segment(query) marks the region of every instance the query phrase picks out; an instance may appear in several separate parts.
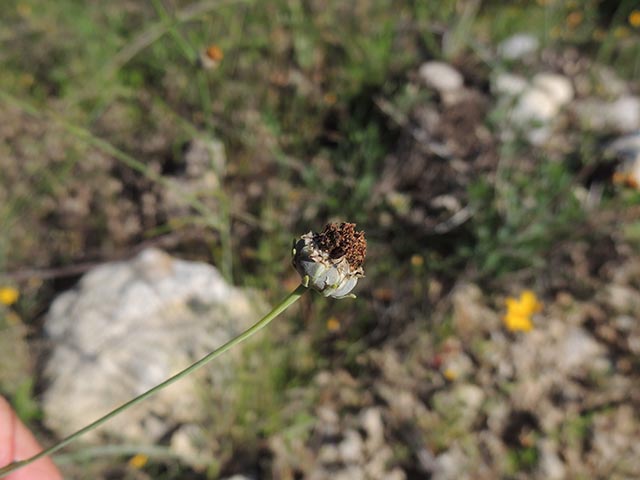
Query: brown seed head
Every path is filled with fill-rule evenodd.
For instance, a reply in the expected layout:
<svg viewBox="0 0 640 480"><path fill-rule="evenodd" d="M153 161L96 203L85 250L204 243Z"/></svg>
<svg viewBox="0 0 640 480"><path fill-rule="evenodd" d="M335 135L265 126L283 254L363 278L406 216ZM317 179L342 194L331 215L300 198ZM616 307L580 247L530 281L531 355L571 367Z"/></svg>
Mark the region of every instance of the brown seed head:
<svg viewBox="0 0 640 480"><path fill-rule="evenodd" d="M356 232L354 223L332 223L326 225L322 232L314 235L314 241L319 248L328 254L331 259L336 259L345 257L350 266L355 270L362 266L366 255L366 241L364 231Z"/></svg>

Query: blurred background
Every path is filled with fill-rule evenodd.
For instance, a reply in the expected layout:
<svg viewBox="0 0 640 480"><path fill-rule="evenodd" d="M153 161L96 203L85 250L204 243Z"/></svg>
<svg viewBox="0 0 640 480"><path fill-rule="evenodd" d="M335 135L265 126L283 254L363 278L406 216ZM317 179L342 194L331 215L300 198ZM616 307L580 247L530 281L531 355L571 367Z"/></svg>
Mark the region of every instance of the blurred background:
<svg viewBox="0 0 640 480"><path fill-rule="evenodd" d="M297 286L299 279L290 264L291 239L332 221L355 222L368 238L368 256L355 300L333 300L310 293L254 339L160 397L55 456L66 478L187 479L351 479L640 478L640 257L640 4L631 0L444 1L160 0L138 1L4 0L0 21L0 391L46 446L170 375L240 331Z"/></svg>

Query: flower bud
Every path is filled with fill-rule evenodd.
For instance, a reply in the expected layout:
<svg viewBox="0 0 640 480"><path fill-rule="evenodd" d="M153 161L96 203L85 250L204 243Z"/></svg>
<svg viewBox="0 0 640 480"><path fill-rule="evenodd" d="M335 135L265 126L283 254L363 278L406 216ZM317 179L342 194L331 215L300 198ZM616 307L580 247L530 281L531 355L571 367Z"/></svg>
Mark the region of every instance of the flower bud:
<svg viewBox="0 0 640 480"><path fill-rule="evenodd" d="M362 264L366 255L366 241L364 232L355 232L355 224L349 223L333 223L326 225L321 234L310 232L294 241L292 262L294 267L302 277L304 286L313 288L326 297L341 298L355 296L350 293L356 285L358 279L364 276Z"/></svg>

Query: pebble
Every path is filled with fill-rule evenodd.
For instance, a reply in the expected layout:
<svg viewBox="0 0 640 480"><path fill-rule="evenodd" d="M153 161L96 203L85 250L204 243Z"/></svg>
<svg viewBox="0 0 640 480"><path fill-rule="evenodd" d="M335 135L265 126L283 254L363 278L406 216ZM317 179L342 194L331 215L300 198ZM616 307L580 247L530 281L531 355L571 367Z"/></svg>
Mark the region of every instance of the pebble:
<svg viewBox="0 0 640 480"><path fill-rule="evenodd" d="M528 82L526 78L522 76L505 72L497 75L492 82L492 90L494 94L501 96L515 97L521 94L528 86Z"/></svg>
<svg viewBox="0 0 640 480"><path fill-rule="evenodd" d="M498 47L498 52L503 59L510 60L515 60L536 52L539 48L540 44L539 40L533 35L525 33L520 33L513 35L502 42Z"/></svg>
<svg viewBox="0 0 640 480"><path fill-rule="evenodd" d="M421 65L419 72L419 76L427 86L432 88L442 94L448 92L452 92L461 89L464 84L463 76L453 67L446 63L438 61L430 61Z"/></svg>
<svg viewBox="0 0 640 480"><path fill-rule="evenodd" d="M587 99L580 102L576 105L576 113L579 119L585 128L598 131L606 130L621 133L629 133L634 131L640 129L640 96L625 95L613 101L605 101L598 99Z"/></svg>

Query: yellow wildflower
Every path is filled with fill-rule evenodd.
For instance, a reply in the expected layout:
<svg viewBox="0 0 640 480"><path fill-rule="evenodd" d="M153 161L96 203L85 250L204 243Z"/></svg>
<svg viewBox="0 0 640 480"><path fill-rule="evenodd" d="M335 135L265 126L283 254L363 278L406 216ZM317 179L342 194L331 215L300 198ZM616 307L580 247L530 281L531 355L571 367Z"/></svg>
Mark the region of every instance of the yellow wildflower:
<svg viewBox="0 0 640 480"><path fill-rule="evenodd" d="M131 458L128 463L130 467L137 469L140 469L144 467L147 463L149 459L150 458L146 455L142 454L137 454Z"/></svg>
<svg viewBox="0 0 640 480"><path fill-rule="evenodd" d="M331 332L335 332L339 330L341 326L340 322L335 316L331 316L326 322L327 330Z"/></svg>
<svg viewBox="0 0 640 480"><path fill-rule="evenodd" d="M640 10L633 10L629 15L628 20L629 24L634 28L640 28Z"/></svg>
<svg viewBox="0 0 640 480"><path fill-rule="evenodd" d="M458 376L457 372L454 369L450 368L446 368L443 372L443 375L447 381L454 381Z"/></svg>
<svg viewBox="0 0 640 480"><path fill-rule="evenodd" d="M506 328L511 331L530 331L534 327L530 317L534 314L541 311L542 305L539 301L534 292L529 290L525 290L521 294L519 299L511 297L507 298L505 302L507 308L507 312L503 319Z"/></svg>
<svg viewBox="0 0 640 480"><path fill-rule="evenodd" d="M0 287L0 303L8 306L13 304L19 299L19 294L18 290L12 287Z"/></svg>
<svg viewBox="0 0 640 480"><path fill-rule="evenodd" d="M422 255L418 254L413 254L415 255L412 255L410 260L411 264L414 268L418 268L423 266L424 264L424 258Z"/></svg>

